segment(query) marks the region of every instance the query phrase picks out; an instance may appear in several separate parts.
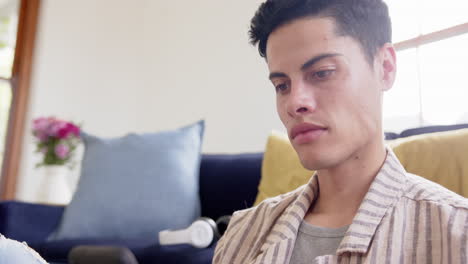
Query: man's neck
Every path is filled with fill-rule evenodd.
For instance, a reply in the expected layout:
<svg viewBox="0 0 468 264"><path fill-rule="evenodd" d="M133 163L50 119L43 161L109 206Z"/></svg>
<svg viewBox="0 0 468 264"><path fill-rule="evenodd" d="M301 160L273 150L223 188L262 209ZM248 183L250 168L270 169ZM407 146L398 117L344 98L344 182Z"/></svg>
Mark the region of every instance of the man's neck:
<svg viewBox="0 0 468 264"><path fill-rule="evenodd" d="M358 209L372 182L386 159L386 151L384 146L381 142L373 144L352 155L344 162L333 168L317 171L319 186L319 195L315 202L306 215L305 220L314 225L326 227L339 227L351 224L352 221Z"/></svg>

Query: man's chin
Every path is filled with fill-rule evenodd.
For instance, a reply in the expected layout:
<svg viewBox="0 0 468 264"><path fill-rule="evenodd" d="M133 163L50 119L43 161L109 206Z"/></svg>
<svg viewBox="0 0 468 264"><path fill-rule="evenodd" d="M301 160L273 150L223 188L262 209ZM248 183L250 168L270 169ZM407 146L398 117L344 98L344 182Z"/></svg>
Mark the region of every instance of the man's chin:
<svg viewBox="0 0 468 264"><path fill-rule="evenodd" d="M309 153L305 154L298 154L303 167L309 170L315 170L313 171L324 169L330 166L328 161L327 163L327 161L323 159L323 156L313 155Z"/></svg>
<svg viewBox="0 0 468 264"><path fill-rule="evenodd" d="M323 167L323 157L324 159L323 151L319 151L323 148L321 148L317 146L313 146L313 147L307 144L299 145L292 144L300 160L303 167L309 170L317 170Z"/></svg>

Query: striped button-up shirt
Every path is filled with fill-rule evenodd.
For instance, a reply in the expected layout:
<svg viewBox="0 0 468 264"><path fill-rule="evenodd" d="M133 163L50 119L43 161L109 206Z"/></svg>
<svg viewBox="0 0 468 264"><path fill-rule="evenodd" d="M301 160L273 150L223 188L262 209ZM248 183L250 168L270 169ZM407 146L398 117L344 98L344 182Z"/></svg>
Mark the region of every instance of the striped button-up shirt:
<svg viewBox="0 0 468 264"><path fill-rule="evenodd" d="M388 150L387 158L372 183L339 247L334 255L318 256L312 263L468 263L467 235L468 231L468 200L436 184L418 176L406 172L392 151ZM213 260L213 264L287 264L290 260L299 226L309 208L318 195L318 181L315 174L308 183L292 192L266 200L256 207L235 212L224 235L218 242Z"/></svg>

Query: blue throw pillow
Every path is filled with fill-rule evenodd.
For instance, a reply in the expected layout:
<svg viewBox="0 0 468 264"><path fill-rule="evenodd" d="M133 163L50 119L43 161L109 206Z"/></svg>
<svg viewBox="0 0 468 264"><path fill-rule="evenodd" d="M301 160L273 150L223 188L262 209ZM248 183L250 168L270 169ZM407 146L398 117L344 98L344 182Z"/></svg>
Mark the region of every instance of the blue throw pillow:
<svg viewBox="0 0 468 264"><path fill-rule="evenodd" d="M168 131L150 134L130 134L121 138L103 139L87 134L83 134L85 149L81 174L77 188L72 200L65 210L57 230L50 236L49 240L78 239L142 239L150 241L157 241L158 232L165 229L175 229L188 227L200 215L199 184L199 172L202 138L204 130L204 120L197 123L172 131Z"/></svg>

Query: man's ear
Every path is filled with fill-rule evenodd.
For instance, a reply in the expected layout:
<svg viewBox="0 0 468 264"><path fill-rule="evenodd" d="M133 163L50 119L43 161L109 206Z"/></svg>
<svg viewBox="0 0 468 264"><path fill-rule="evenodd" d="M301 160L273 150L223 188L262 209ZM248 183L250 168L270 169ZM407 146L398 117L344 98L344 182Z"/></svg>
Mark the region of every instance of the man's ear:
<svg viewBox="0 0 468 264"><path fill-rule="evenodd" d="M377 56L376 56L378 60L376 65L379 73L380 73L380 77L382 84L382 90L385 91L389 90L393 86L396 76L397 67L396 64L396 51L391 43L385 43L380 49Z"/></svg>

